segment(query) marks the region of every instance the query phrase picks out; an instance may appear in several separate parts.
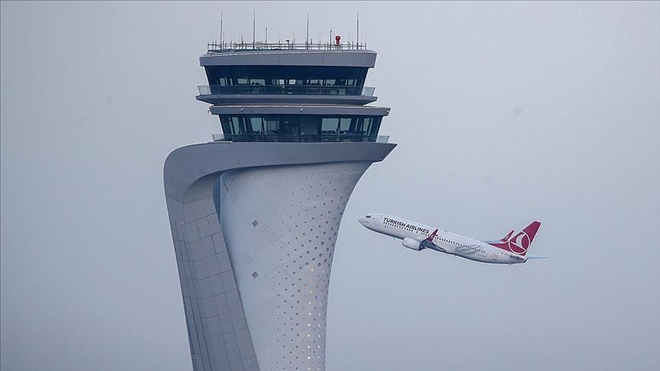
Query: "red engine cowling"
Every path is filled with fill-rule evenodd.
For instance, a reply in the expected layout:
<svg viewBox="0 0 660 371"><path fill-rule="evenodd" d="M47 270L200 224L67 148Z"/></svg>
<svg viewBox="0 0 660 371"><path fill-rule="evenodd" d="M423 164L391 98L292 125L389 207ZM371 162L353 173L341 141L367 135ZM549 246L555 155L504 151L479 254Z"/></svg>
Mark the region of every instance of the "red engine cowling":
<svg viewBox="0 0 660 371"><path fill-rule="evenodd" d="M412 238L404 238L402 242L402 245L407 248L412 250L419 251L423 249L420 242Z"/></svg>

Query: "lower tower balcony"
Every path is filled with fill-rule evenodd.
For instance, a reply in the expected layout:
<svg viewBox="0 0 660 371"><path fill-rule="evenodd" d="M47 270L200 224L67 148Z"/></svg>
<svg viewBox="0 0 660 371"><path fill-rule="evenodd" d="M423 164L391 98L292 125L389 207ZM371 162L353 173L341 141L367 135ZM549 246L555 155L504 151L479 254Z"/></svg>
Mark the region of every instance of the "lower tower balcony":
<svg viewBox="0 0 660 371"><path fill-rule="evenodd" d="M233 85L229 86L207 85L198 86L199 93L196 97L197 100L216 105L243 103L294 103L305 104L309 103L324 104L364 105L374 102L378 99L374 94L375 88L366 86L308 85L266 85L257 84L253 85Z"/></svg>

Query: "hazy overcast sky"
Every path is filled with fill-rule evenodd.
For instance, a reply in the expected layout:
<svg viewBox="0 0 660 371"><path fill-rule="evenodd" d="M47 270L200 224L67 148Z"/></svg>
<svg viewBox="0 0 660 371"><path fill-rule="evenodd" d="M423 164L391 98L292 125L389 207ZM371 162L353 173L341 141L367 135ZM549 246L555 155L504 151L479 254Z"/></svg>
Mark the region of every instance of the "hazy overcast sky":
<svg viewBox="0 0 660 371"><path fill-rule="evenodd" d="M167 153L181 146L211 140L211 134L221 132L217 118L207 112L208 105L195 100L198 85L208 84L198 60L208 41L219 40L221 13L225 40L252 40L252 15L255 11L258 37L304 41L306 14L310 16L310 38L325 41L331 29L346 41L356 41L356 13L360 19L360 39L378 53L376 67L368 74L367 85L376 87L377 105L392 108L380 131L398 145L387 159L372 166L360 180L348 205L337 242L330 289L327 342L327 370L660 370L660 2L514 2L510 3L408 2L140 2L1 2L1 369L6 370L186 370L192 369L178 276L163 191L162 170ZM429 251L415 252L403 248L399 241L365 230L356 219L369 212L390 213L479 239L496 239L537 219L543 223L529 254L552 257L515 266L485 265Z"/></svg>

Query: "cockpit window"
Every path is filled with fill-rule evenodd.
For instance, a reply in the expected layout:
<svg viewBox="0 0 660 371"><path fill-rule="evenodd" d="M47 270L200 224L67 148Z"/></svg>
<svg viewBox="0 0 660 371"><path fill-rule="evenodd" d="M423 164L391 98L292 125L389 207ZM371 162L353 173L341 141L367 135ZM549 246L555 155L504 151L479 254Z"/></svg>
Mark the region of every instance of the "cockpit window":
<svg viewBox="0 0 660 371"><path fill-rule="evenodd" d="M367 215L366 218L371 218L371 215Z"/></svg>

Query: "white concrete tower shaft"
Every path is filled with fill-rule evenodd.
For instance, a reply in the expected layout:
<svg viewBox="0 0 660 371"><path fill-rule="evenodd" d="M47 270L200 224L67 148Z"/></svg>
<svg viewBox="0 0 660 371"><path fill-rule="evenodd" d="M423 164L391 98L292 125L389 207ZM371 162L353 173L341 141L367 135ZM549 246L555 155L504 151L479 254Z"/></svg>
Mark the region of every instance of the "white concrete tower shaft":
<svg viewBox="0 0 660 371"><path fill-rule="evenodd" d="M353 188L371 163L361 161L308 165L283 166L238 170L225 173L221 178L221 224L239 290L256 355L260 365L271 365L276 369L305 370L325 370L325 356L326 311L332 259L342 215Z"/></svg>

